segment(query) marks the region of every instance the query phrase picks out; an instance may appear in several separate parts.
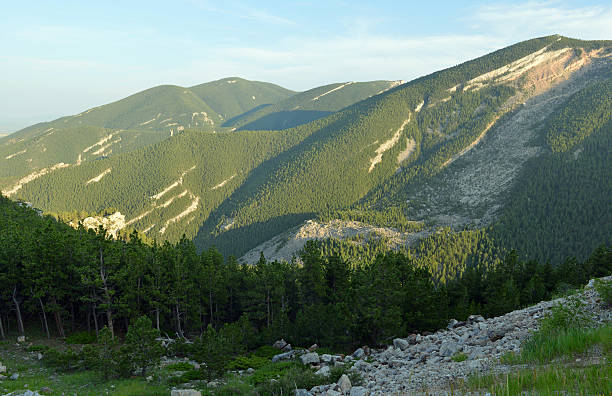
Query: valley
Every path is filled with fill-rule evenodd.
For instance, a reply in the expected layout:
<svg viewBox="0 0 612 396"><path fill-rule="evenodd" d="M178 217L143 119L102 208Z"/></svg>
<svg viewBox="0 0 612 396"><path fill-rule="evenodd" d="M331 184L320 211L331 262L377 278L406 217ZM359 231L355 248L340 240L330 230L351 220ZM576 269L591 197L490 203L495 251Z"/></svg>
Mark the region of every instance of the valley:
<svg viewBox="0 0 612 396"><path fill-rule="evenodd" d="M52 121L35 124L0 139L0 392L83 393L186 395L217 394L283 395L484 394L522 394L527 391L601 393L610 386L610 328L612 296L612 41L588 41L553 35L520 42L457 65L410 80L352 81L348 78L299 92L266 82L229 77L199 84L162 85Z"/></svg>

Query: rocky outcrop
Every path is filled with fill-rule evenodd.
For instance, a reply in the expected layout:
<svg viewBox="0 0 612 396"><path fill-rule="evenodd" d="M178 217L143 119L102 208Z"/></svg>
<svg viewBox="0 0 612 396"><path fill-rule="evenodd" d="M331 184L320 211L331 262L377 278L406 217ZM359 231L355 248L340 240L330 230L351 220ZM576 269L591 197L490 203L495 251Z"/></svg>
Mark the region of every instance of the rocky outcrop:
<svg viewBox="0 0 612 396"><path fill-rule="evenodd" d="M543 302L521 310L514 311L502 316L488 319L472 314L465 323L453 320L449 323L448 328L427 336L417 335L395 339L392 345L383 350L373 352L367 361L359 360L351 367L364 378L365 388L373 395L402 394L417 394L425 390L431 394L445 394L449 385L459 380L467 378L471 373L500 372L508 371L509 367L499 364L499 357L508 352L520 352L521 344L538 326L539 319L546 315L552 306L565 300L565 298ZM585 303L585 309L592 314L595 321L601 324L612 320L612 311L604 306L595 290L590 286L577 296Z"/></svg>
<svg viewBox="0 0 612 396"><path fill-rule="evenodd" d="M519 353L522 344L539 325L540 319L547 315L553 305L565 303L566 297L551 301L547 301L497 317L486 319L479 315L470 315L466 321L451 320L446 328L433 334L411 334L404 338L395 338L387 348L375 350L365 347L358 349L350 356L322 354L300 350L286 356L287 360L299 355L302 363L313 367L318 375L328 376L333 366L351 364L350 370L360 374L364 383L354 387L347 375L343 375L337 383L317 386L309 390L302 389L296 390L296 395L310 396L325 395L395 395L432 394L441 395L452 394L449 387L475 373L497 373L510 371L511 367L500 364L500 357L509 352ZM612 310L604 305L591 283L577 296L584 304L585 312L589 312L596 324L608 323L612 318Z"/></svg>

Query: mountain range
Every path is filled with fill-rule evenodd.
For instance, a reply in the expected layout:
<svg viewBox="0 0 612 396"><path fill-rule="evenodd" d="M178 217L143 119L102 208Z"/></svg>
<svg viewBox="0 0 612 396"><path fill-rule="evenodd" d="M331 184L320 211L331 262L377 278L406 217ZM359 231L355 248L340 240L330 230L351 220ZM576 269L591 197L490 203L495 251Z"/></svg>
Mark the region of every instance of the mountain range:
<svg viewBox="0 0 612 396"><path fill-rule="evenodd" d="M548 261L572 255L583 258L600 243L612 243L612 222L609 197L612 126L612 41L582 41L556 35L525 41L459 65L410 81L339 82L298 93L272 84L231 77L191 87L162 85L78 114L34 125L0 139L0 186L3 194L72 221L117 212L124 216L119 228L136 230L152 239L178 241L184 233L201 249L211 246L254 263L262 251L267 258L290 259L307 240L335 238L361 245L383 242L399 250L435 241L447 230L483 230L505 248L521 247L523 253Z"/></svg>

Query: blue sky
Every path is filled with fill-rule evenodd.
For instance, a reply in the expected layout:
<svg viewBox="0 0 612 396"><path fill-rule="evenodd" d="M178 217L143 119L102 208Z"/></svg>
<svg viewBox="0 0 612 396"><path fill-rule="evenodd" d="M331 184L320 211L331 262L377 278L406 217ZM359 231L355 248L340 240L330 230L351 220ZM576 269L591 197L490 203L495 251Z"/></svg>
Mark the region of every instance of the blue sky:
<svg viewBox="0 0 612 396"><path fill-rule="evenodd" d="M200 0L178 1L56 1L2 2L0 45L0 131L12 131L36 122L49 120L113 101L155 85L168 84L188 86L229 76L272 82L297 91L333 82L350 81L411 79L467 60L522 40L556 33L584 39L612 39L612 6L611 2L563 1L491 2L419 1L212 1Z"/></svg>

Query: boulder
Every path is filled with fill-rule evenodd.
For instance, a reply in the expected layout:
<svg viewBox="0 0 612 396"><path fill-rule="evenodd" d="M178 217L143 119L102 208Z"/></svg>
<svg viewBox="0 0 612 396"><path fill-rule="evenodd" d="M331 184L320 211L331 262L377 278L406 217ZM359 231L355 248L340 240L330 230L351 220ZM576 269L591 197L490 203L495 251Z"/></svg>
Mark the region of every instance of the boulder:
<svg viewBox="0 0 612 396"><path fill-rule="evenodd" d="M506 334L514 329L514 325L503 325L503 326L490 330L489 330L487 334L490 340L494 342L495 341L499 340L505 337Z"/></svg>
<svg viewBox="0 0 612 396"><path fill-rule="evenodd" d="M17 373L12 374L9 378L11 379L9 380L17 380L19 378L19 374Z"/></svg>
<svg viewBox="0 0 612 396"><path fill-rule="evenodd" d="M337 391L333 389L329 389L325 394L327 396L340 396L342 395L341 392Z"/></svg>
<svg viewBox="0 0 612 396"><path fill-rule="evenodd" d="M18 336L17 341L19 343L24 343L26 340L25 336Z"/></svg>
<svg viewBox="0 0 612 396"><path fill-rule="evenodd" d="M7 367L3 365L0 362L0 373L6 373L7 371Z"/></svg>
<svg viewBox="0 0 612 396"><path fill-rule="evenodd" d="M318 364L320 361L319 356L316 352L312 352L302 355L300 358L303 364Z"/></svg>
<svg viewBox="0 0 612 396"><path fill-rule="evenodd" d="M284 351L291 351L292 349L292 348L291 344L287 344L281 349Z"/></svg>
<svg viewBox="0 0 612 396"><path fill-rule="evenodd" d="M296 389L295 392L295 396L312 396L312 393L305 389Z"/></svg>
<svg viewBox="0 0 612 396"><path fill-rule="evenodd" d="M286 360L292 358L295 353L295 351L290 351L288 352L287 352L273 356L272 361L274 363L275 363L282 360Z"/></svg>
<svg viewBox="0 0 612 396"><path fill-rule="evenodd" d="M343 374L340 378L337 383L340 388L340 391L344 394L348 393L352 387L351 381L350 380L346 374Z"/></svg>
<svg viewBox="0 0 612 396"><path fill-rule="evenodd" d="M393 340L393 346L398 349L402 350L402 351L407 349L409 347L409 343L407 340L399 338L397 338Z"/></svg>
<svg viewBox="0 0 612 396"><path fill-rule="evenodd" d="M193 389L182 389L180 390L172 390L171 392L171 396L201 396L201 392Z"/></svg>
<svg viewBox="0 0 612 396"><path fill-rule="evenodd" d="M283 339L282 339L274 342L272 346L275 348L280 349L282 350L288 343Z"/></svg>
<svg viewBox="0 0 612 396"><path fill-rule="evenodd" d="M309 353L310 352L313 352L319 348L319 347L316 343L312 345L308 348Z"/></svg>
<svg viewBox="0 0 612 396"><path fill-rule="evenodd" d="M351 388L349 396L368 396L369 394L368 390L364 387L360 386L356 386Z"/></svg>
<svg viewBox="0 0 612 396"><path fill-rule="evenodd" d="M448 340L441 343L439 354L445 357L449 357L453 355L457 352L458 352L460 348L458 344L456 342Z"/></svg>
<svg viewBox="0 0 612 396"><path fill-rule="evenodd" d="M329 366L324 366L319 369L319 370L315 372L316 375L323 376L327 376L330 374L330 370Z"/></svg>
<svg viewBox="0 0 612 396"><path fill-rule="evenodd" d="M333 357L329 354L324 354L320 356L320 358L321 362L329 364L334 360Z"/></svg>
<svg viewBox="0 0 612 396"><path fill-rule="evenodd" d="M351 367L354 369L360 371L369 371L371 368L371 364L363 360L359 360Z"/></svg>
<svg viewBox="0 0 612 396"><path fill-rule="evenodd" d="M359 359L363 358L365 355L364 349L360 348L356 350L352 355L354 358Z"/></svg>
<svg viewBox="0 0 612 396"><path fill-rule="evenodd" d="M480 315L470 315L467 320L468 324L471 324L485 321L483 317Z"/></svg>

